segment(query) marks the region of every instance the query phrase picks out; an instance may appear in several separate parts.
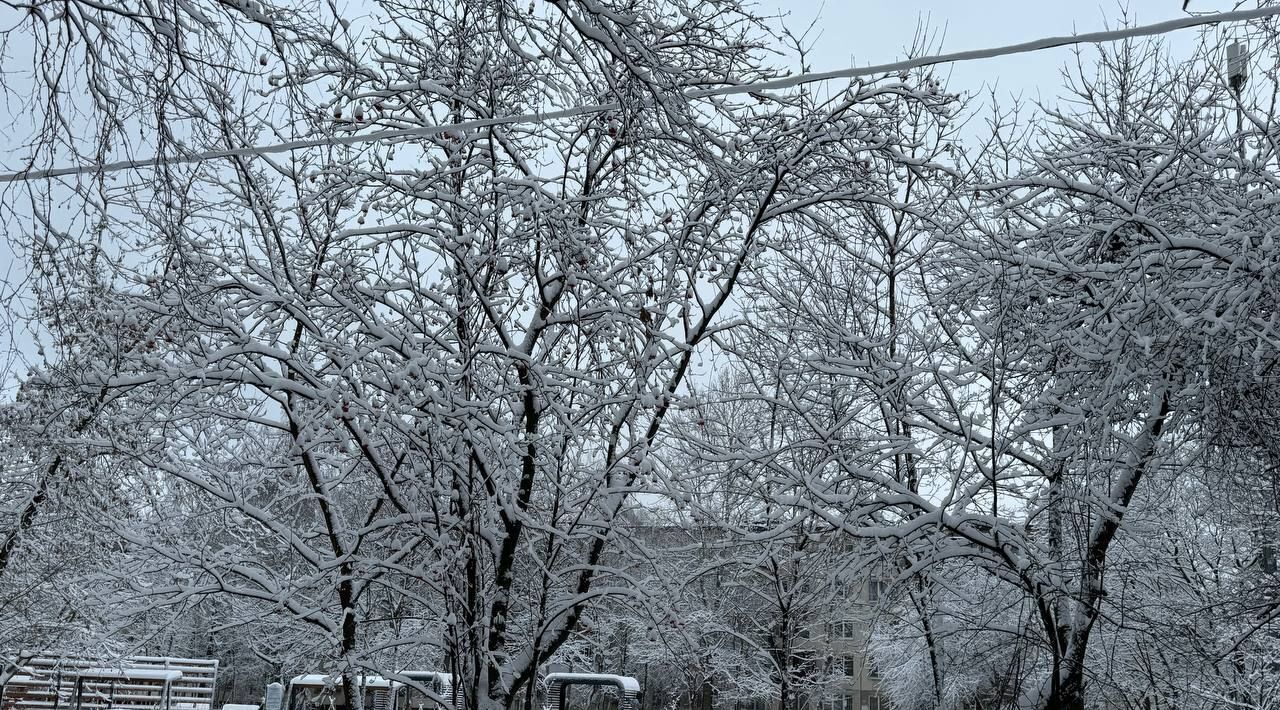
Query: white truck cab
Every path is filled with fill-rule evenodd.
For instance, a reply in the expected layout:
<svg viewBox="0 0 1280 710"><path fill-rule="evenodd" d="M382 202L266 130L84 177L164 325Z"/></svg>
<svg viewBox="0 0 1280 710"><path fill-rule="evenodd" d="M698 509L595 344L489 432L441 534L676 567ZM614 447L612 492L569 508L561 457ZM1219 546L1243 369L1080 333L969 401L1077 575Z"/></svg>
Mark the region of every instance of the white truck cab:
<svg viewBox="0 0 1280 710"><path fill-rule="evenodd" d="M454 705L456 698L451 675L432 671L400 671L392 674L395 679L369 675L356 676L356 684L360 688L364 710L437 710ZM291 679L288 689L286 710L352 710L341 676L321 674L304 674ZM415 686L425 687L427 692ZM445 699L447 703L441 703L439 699Z"/></svg>
<svg viewBox="0 0 1280 710"><path fill-rule="evenodd" d="M611 687L617 690L617 710L641 710L643 693L638 681L633 677L609 674L554 672L546 675L543 680L546 689L544 710L565 710L569 687L577 686L598 687Z"/></svg>

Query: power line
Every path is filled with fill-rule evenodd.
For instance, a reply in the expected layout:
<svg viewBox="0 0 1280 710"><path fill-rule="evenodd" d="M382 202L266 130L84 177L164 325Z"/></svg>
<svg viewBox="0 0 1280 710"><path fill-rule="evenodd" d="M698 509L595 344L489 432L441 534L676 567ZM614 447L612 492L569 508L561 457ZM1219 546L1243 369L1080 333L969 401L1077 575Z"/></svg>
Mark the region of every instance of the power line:
<svg viewBox="0 0 1280 710"><path fill-rule="evenodd" d="M803 73L774 80L685 91L685 98L695 99L783 89L819 82L898 72L932 65L980 60L1073 45L1109 42L1138 37L1159 35L1194 27L1227 22L1241 22L1280 15L1280 5L1260 8L1187 17L1135 27L1045 38L1003 46L926 56L886 63L821 72ZM469 130L501 125L530 124L621 109L617 101L556 110L476 119L454 123L289 141L270 145L208 151L179 157L158 157L0 174L0 183L36 180L75 175L194 163L225 158L255 156L323 146L350 145L407 137L436 135L453 130Z"/></svg>

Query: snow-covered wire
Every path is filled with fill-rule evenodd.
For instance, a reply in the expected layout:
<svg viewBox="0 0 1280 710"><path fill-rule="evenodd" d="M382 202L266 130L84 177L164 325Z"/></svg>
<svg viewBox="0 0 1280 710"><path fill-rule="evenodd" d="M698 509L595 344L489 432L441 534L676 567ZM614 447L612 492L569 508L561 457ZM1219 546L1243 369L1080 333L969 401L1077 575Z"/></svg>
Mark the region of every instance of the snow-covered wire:
<svg viewBox="0 0 1280 710"><path fill-rule="evenodd" d="M694 99L778 90L837 79L845 79L898 72L926 66L987 59L1079 44L1110 42L1137 37L1159 35L1193 27L1230 22L1241 22L1280 15L1280 5L1260 8L1192 16L1147 25L1070 35L1047 37L1015 44L918 57L893 62L821 72L803 73L768 81L728 85L685 91L685 97ZM188 164L223 158L243 157L325 146L349 145L416 136L429 136L457 130L468 130L501 125L531 124L621 109L619 102L607 102L544 112L535 112L476 119L461 122L345 135L331 135L267 145L206 151L183 156L147 158L6 173L0 173L0 183L5 183L169 165Z"/></svg>

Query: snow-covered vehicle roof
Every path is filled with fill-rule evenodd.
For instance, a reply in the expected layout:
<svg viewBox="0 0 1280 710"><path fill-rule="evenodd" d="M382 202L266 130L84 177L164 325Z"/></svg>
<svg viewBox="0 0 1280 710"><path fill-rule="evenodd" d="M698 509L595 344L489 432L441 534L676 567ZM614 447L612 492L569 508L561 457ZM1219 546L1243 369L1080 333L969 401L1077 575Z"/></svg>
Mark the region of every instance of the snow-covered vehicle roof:
<svg viewBox="0 0 1280 710"><path fill-rule="evenodd" d="M452 680L452 674L437 671L415 670L401 670L394 672L394 675L410 678L415 680L424 679L438 679L448 682Z"/></svg>
<svg viewBox="0 0 1280 710"><path fill-rule="evenodd" d="M341 675L319 674L305 674L294 677L290 682L291 685L312 686L340 686L344 683ZM363 687L370 688L390 687L393 683L389 679L379 676L361 676L359 682Z"/></svg>
<svg viewBox="0 0 1280 710"><path fill-rule="evenodd" d="M606 685L616 685L625 692L638 693L642 690L639 683L634 677L609 674L560 672L548 674L543 681L549 685L555 682Z"/></svg>

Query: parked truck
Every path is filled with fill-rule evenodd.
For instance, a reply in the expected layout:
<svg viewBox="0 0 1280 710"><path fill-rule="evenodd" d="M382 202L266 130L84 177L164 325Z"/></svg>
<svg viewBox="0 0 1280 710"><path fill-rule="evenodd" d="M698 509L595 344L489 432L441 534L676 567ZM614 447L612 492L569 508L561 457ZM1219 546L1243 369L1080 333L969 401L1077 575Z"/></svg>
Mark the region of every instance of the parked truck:
<svg viewBox="0 0 1280 710"><path fill-rule="evenodd" d="M360 687L364 710L432 710L456 705L456 692L450 674L432 671L407 670L393 673L395 679L370 675L356 676L356 683ZM284 710L349 710L351 706L341 676L321 674L305 674L293 678L289 683Z"/></svg>

